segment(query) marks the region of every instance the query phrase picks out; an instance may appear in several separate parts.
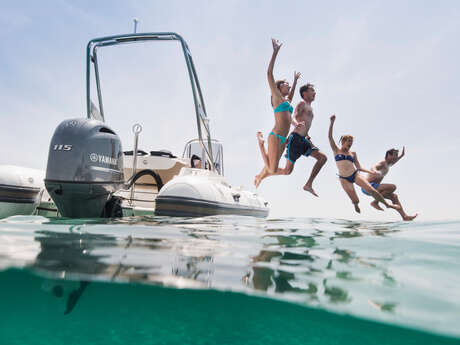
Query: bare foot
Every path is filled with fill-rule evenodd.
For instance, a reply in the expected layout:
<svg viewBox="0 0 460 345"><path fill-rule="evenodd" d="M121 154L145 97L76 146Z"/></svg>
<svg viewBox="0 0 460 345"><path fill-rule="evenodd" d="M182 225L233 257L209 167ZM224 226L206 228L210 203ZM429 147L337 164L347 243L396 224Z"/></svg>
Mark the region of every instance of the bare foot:
<svg viewBox="0 0 460 345"><path fill-rule="evenodd" d="M359 213L360 213L360 209L357 202L356 204L355 202L354 207L356 212Z"/></svg>
<svg viewBox="0 0 460 345"><path fill-rule="evenodd" d="M370 203L371 206L378 210L384 211L379 205L378 201L374 200L374 201Z"/></svg>
<svg viewBox="0 0 460 345"><path fill-rule="evenodd" d="M254 184L257 189L260 184L262 180L260 176L261 175L256 175L254 180Z"/></svg>
<svg viewBox="0 0 460 345"><path fill-rule="evenodd" d="M411 221L417 217L418 215L418 213L414 214L416 215L411 216L407 216L403 217L403 220L406 221Z"/></svg>
<svg viewBox="0 0 460 345"><path fill-rule="evenodd" d="M264 145L264 141L262 132L258 131L257 134L257 139L259 143L259 145L263 146Z"/></svg>
<svg viewBox="0 0 460 345"><path fill-rule="evenodd" d="M313 189L312 186L306 184L303 188L305 191L309 192L314 195L314 196L319 197Z"/></svg>

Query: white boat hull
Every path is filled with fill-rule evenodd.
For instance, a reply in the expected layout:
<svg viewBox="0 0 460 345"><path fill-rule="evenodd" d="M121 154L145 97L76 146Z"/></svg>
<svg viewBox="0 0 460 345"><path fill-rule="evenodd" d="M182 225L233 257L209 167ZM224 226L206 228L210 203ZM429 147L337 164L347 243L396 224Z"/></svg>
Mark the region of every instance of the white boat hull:
<svg viewBox="0 0 460 345"><path fill-rule="evenodd" d="M265 200L256 194L242 188L236 188L231 186L225 181L224 177L209 170L186 168L182 168L181 173L163 186L156 199L155 214L162 216L189 216L194 217L199 216L222 215L240 215L247 216L266 217L269 211L268 204Z"/></svg>
<svg viewBox="0 0 460 345"><path fill-rule="evenodd" d="M196 217L218 215L237 215L261 217L267 217L269 211L268 204L264 199L255 194L240 187L236 188L229 185L223 176L209 170L183 167L178 174L163 186L160 191L145 184L136 187L132 204L124 201L122 205L124 216L133 216L150 215ZM46 216L57 216L56 207L47 193L43 183L44 171L14 166L0 166L0 218L18 215L27 215L38 214ZM121 191L118 195L129 196L129 191Z"/></svg>
<svg viewBox="0 0 460 345"><path fill-rule="evenodd" d="M4 218L16 215L30 215L34 214L35 211L38 205L38 204L21 203L5 202L0 202L0 218Z"/></svg>
<svg viewBox="0 0 460 345"><path fill-rule="evenodd" d="M3 218L15 215L29 215L34 214L41 200L44 190L44 171L16 166L2 165L0 168L0 218Z"/></svg>

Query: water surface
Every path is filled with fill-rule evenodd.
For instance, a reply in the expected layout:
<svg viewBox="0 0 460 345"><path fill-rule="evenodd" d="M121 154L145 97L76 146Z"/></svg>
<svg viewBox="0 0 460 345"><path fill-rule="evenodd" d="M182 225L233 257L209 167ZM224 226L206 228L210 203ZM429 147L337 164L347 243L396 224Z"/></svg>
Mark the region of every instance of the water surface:
<svg viewBox="0 0 460 345"><path fill-rule="evenodd" d="M0 318L0 344L83 343L106 344L135 342L139 344L164 343L198 344L227 343L261 343L357 344L460 343L460 253L460 222L404 223L361 222L332 219L290 218L262 220L249 217L213 217L199 218L139 217L105 221L88 219L72 220L16 216L0 221L0 273L2 284L0 303L3 311Z"/></svg>

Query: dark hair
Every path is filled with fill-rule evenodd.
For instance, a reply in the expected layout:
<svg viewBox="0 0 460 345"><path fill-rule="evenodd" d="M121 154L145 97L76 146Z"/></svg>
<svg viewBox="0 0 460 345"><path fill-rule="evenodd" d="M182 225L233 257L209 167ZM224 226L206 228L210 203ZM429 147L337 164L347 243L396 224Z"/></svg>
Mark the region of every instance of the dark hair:
<svg viewBox="0 0 460 345"><path fill-rule="evenodd" d="M397 154L398 150L393 148L389 150L388 150L385 155L385 160L389 155L393 156L396 152Z"/></svg>
<svg viewBox="0 0 460 345"><path fill-rule="evenodd" d="M201 162L201 158L198 156L194 154L193 156L192 154L191 161L191 167L194 168L195 168L194 164L194 160L200 160Z"/></svg>
<svg viewBox="0 0 460 345"><path fill-rule="evenodd" d="M309 91L308 90L309 88L313 88L314 86L313 84L309 83L306 84L300 87L299 92L302 99L303 97L302 98L303 92Z"/></svg>
<svg viewBox="0 0 460 345"><path fill-rule="evenodd" d="M280 85L287 82L286 79L281 79L283 80L277 80L275 83L276 87L280 90Z"/></svg>

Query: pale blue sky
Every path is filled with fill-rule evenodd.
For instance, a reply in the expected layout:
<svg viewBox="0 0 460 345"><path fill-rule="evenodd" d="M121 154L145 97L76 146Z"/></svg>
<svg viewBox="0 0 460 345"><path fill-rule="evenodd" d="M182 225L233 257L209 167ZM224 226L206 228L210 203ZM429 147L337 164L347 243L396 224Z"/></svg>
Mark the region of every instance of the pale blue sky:
<svg viewBox="0 0 460 345"><path fill-rule="evenodd" d="M285 2L263 1L97 1L2 1L0 5L0 94L2 126L0 132L0 164L12 164L45 169L49 142L55 127L65 118L85 116L85 47L90 38L132 32L134 16L140 19L139 32L174 31L180 33L189 43L204 94L213 136L224 143L226 175L230 183L252 188L253 176L263 167L254 135L258 129L268 134L274 122L266 76L266 68L271 55L271 36L284 42L275 67L275 78L292 78L294 70L303 72L300 83L313 82L317 89L317 99L313 104L315 119L310 133L314 142L330 159L314 185L321 198L316 199L301 190L314 162L310 159L300 158L291 176L270 178L263 182L258 191L272 204L272 216L301 216L394 221L400 218L394 211L378 212L368 206L369 198L361 194L362 214L357 216L336 177L336 169L327 139L329 115L337 113L335 137L349 132L355 136L354 147L363 166L369 167L380 159L388 148L406 146L407 154L387 176L386 181L396 183L401 200L409 213L420 212L420 220L458 218L459 171L460 139L458 134L460 101L459 72L460 3L456 1L332 1L328 2L298 1ZM101 57L104 100L107 123L121 135L125 150L132 147L131 125L137 121L144 126L140 146L145 149L169 148L180 155L185 142L195 135L192 100L182 56L177 44L161 44L103 49Z"/></svg>

